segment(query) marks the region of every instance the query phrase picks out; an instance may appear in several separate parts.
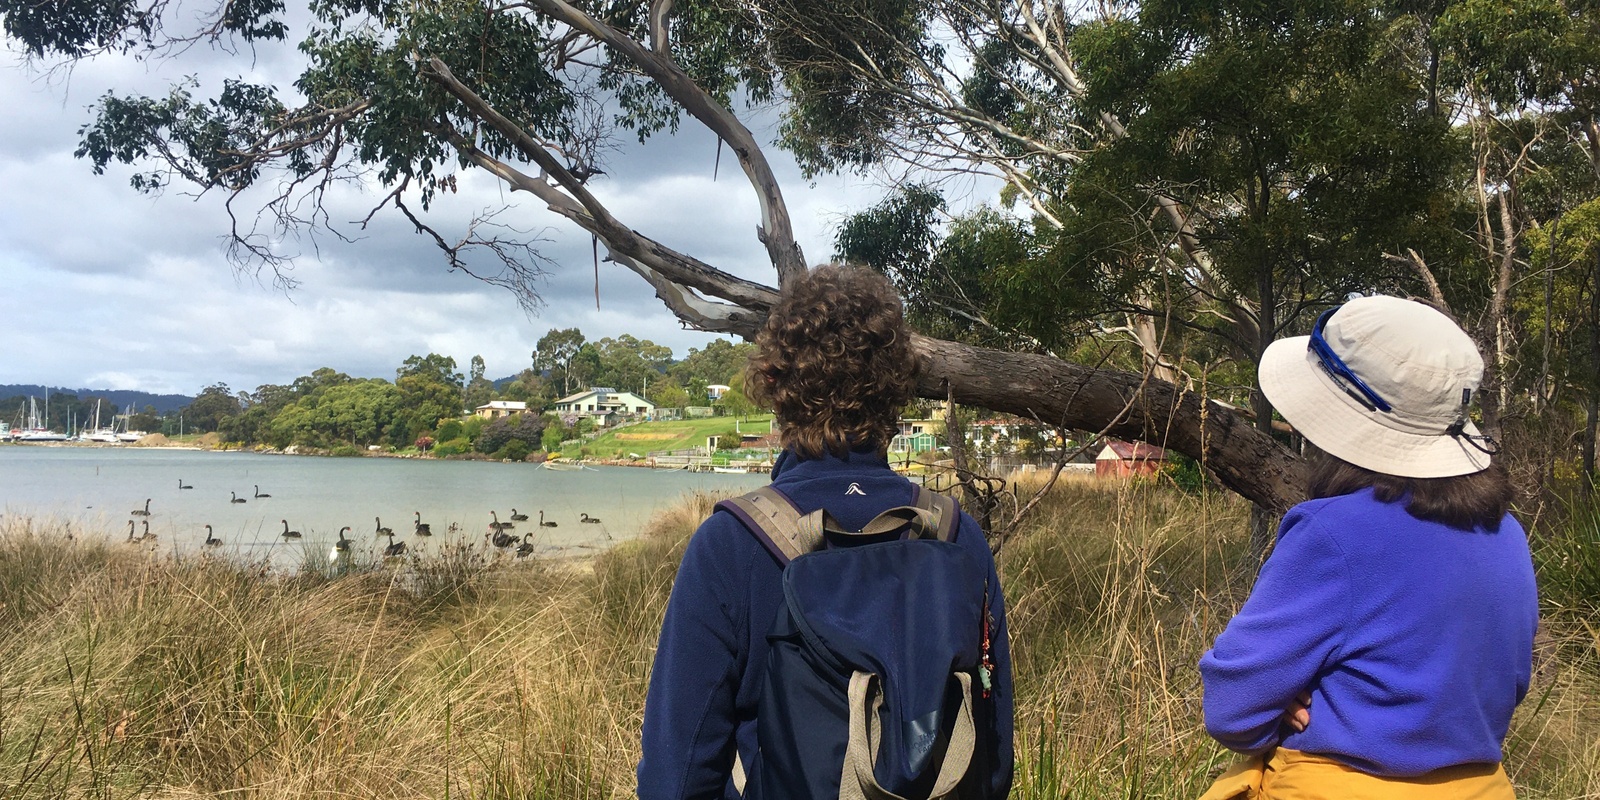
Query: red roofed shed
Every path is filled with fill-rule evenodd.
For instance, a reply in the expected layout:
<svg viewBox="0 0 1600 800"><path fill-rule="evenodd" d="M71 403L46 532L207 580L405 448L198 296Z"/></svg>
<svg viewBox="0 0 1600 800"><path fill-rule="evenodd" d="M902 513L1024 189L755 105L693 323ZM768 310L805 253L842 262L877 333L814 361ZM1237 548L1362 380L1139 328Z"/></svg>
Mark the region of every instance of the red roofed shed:
<svg viewBox="0 0 1600 800"><path fill-rule="evenodd" d="M1136 475L1155 475L1161 468L1166 458L1165 449L1144 443L1130 443L1118 441L1110 441L1095 459L1095 474L1099 476L1122 477Z"/></svg>

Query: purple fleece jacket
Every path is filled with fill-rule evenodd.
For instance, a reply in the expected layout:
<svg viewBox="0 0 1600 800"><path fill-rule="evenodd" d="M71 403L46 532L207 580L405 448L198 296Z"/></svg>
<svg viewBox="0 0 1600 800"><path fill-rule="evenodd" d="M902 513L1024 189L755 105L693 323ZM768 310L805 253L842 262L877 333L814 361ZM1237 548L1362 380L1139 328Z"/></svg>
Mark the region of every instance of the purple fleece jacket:
<svg viewBox="0 0 1600 800"><path fill-rule="evenodd" d="M747 766L755 755L755 716L768 646L765 637L782 601L781 569L772 555L729 512L717 511L702 524L689 543L672 590L651 675L642 728L642 758L637 769L640 800L737 800L731 777L735 746ZM884 509L911 503L913 485L892 471L884 457L871 453L851 453L848 458L799 459L785 451L774 468L772 483L806 513L824 506L844 526L857 531ZM987 776L987 797L997 800L1008 795L1012 774L1013 696L1004 603L989 547L977 523L964 512L956 541L988 568L993 620L994 689L989 700L975 699L975 715L981 746L969 768Z"/></svg>
<svg viewBox="0 0 1600 800"><path fill-rule="evenodd" d="M1370 774L1409 778L1452 765L1498 762L1513 710L1527 692L1538 611L1534 573L1524 529L1508 514L1496 528L1465 531L1411 517L1402 502L1382 503L1369 490L1302 503L1285 515L1276 545L1246 603L1201 660L1206 728L1219 742L1239 752L1260 753L1276 745L1330 757ZM1310 690L1310 725L1299 734L1280 724L1280 715L1299 692Z"/></svg>

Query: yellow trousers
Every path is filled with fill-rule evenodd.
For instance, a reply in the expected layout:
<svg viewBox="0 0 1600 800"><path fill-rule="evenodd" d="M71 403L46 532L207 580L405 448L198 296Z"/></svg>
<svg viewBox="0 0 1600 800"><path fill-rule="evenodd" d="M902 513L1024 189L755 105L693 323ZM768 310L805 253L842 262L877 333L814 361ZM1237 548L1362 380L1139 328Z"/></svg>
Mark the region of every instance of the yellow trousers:
<svg viewBox="0 0 1600 800"><path fill-rule="evenodd" d="M1515 800L1513 786L1500 764L1476 764L1446 768L1414 778L1388 778L1369 775L1325 757L1279 748L1266 754L1241 761L1221 776L1199 800Z"/></svg>

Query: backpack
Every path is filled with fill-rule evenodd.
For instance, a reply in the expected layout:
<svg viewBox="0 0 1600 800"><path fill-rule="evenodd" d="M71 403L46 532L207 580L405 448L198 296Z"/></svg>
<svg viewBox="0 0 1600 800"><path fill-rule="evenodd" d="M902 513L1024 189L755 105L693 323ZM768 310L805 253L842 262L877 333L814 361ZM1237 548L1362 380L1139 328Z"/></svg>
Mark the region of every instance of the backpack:
<svg viewBox="0 0 1600 800"><path fill-rule="evenodd" d="M734 784L747 800L917 800L976 796L982 776L965 781L979 742L972 709L975 690L987 696L990 670L987 568L954 542L961 514L953 499L917 487L912 505L886 509L858 532L844 531L824 508L803 516L785 495L769 486L717 504L740 520L782 565L783 601L767 635L769 650L756 717L758 753L747 771L735 755ZM863 543L830 548L829 538L862 537Z"/></svg>

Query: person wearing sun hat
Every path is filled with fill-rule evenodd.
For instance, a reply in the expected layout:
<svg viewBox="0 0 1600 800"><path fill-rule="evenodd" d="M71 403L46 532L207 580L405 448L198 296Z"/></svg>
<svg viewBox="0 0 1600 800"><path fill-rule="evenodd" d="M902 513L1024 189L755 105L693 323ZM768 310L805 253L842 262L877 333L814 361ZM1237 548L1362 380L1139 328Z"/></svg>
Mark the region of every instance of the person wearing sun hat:
<svg viewBox="0 0 1600 800"><path fill-rule="evenodd" d="M1205 726L1222 745L1251 757L1224 774L1202 798L1310 799L1504 800L1515 795L1500 762L1512 712L1528 690L1538 610L1533 568L1524 530L1509 513L1510 482L1495 458L1499 444L1476 429L1469 416L1483 373L1483 361L1471 338L1445 314L1420 302L1376 295L1354 299L1320 316L1309 335L1278 340L1265 351L1258 372L1263 393L1310 445L1309 500L1290 509L1248 600L1200 660Z"/></svg>

